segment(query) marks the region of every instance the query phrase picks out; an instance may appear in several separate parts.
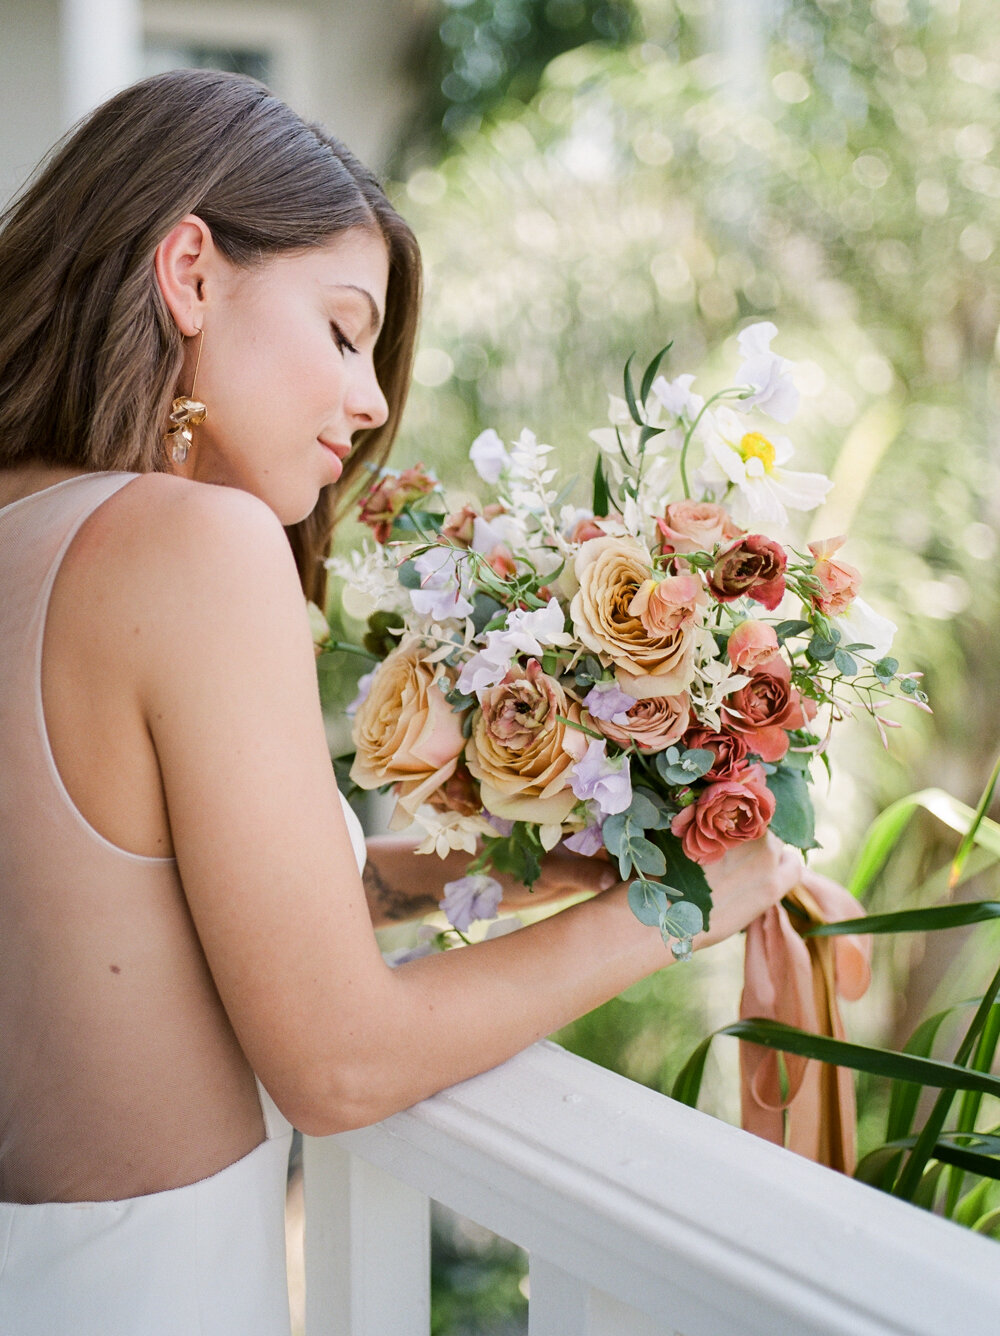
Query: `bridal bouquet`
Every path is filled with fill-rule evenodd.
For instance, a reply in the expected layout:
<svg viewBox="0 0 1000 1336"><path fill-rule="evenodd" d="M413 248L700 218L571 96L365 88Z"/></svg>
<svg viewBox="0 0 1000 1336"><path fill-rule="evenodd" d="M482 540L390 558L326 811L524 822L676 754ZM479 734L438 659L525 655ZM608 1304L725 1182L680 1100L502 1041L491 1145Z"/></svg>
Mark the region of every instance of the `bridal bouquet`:
<svg viewBox="0 0 1000 1336"><path fill-rule="evenodd" d="M495 915L501 887L490 872L503 871L530 885L539 875L541 856L558 845L616 859L634 911L683 957L708 919L712 896L703 870L736 844L770 832L803 850L815 847L809 764L824 754L832 725L858 706L870 712L882 736L896 724L880 714L890 695L928 708L916 674L902 674L889 652L894 627L859 598L860 573L840 557L841 537L798 548L785 537L789 512L815 509L832 486L823 475L789 470L792 444L770 424L790 421L799 401L788 363L769 349L776 327L760 323L741 332L735 384L703 400L688 373L669 380L660 373L665 348L637 381L626 365L623 397L610 400L610 426L595 431L587 510L571 503L578 478L560 486L546 446L526 429L509 448L492 429L476 438L469 455L490 496L458 503L420 466L377 476L361 503L360 518L373 530L373 545L329 564L344 581L344 610L368 618L363 650L377 662L354 701L352 782L363 789L391 789L398 800L393 824L422 829L421 853L469 852L468 875L447 885L442 906L456 930Z"/></svg>

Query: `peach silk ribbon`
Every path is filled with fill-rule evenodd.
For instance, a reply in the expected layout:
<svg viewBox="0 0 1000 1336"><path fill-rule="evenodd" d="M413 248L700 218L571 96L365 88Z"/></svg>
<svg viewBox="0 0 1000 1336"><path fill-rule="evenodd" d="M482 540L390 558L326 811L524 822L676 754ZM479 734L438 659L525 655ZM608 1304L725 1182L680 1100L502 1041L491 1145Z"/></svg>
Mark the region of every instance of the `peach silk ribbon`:
<svg viewBox="0 0 1000 1336"><path fill-rule="evenodd" d="M823 1035L845 1038L837 998L856 1000L870 984L870 936L802 937L805 930L818 923L858 917L864 912L856 899L842 886L818 874L804 871L802 880L786 897L796 911L791 916L781 904L772 907L747 928L744 990L740 1010L741 1018L769 1018ZM775 1051L740 1041L742 1126L747 1130L834 1169L851 1173L855 1163L856 1113L852 1071L789 1054L781 1054L787 1077L784 1095L781 1090L779 1056Z"/></svg>

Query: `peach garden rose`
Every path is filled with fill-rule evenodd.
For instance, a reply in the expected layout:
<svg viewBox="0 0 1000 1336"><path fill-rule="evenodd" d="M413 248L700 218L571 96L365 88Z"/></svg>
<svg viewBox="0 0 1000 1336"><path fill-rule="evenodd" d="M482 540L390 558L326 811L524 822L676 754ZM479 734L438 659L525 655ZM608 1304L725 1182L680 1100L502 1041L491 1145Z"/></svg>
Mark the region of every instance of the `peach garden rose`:
<svg viewBox="0 0 1000 1336"><path fill-rule="evenodd" d="M582 644L615 666L617 679L622 689L636 698L676 695L688 686L694 674L695 630L701 625L705 595L698 576L678 576L655 582L650 558L640 543L632 538L604 537L585 541L575 559L575 573L580 585L570 609L574 629Z"/></svg>
<svg viewBox="0 0 1000 1336"><path fill-rule="evenodd" d="M349 776L362 789L374 789L391 782L397 785L401 821L455 774L458 759L465 745L461 716L454 712L436 682L445 674L439 665L427 663L428 650L417 641L405 641L385 659L374 674L368 695L356 712L351 736L357 752Z"/></svg>
<svg viewBox="0 0 1000 1336"><path fill-rule="evenodd" d="M569 698L559 682L543 672L537 659L531 659L525 667L514 665L499 684L482 691L466 753L467 768L480 785L483 806L492 814L509 820L538 822L543 825L564 821L577 801L570 785L570 767L587 752L587 735L560 720L582 721L583 711L580 703Z"/></svg>

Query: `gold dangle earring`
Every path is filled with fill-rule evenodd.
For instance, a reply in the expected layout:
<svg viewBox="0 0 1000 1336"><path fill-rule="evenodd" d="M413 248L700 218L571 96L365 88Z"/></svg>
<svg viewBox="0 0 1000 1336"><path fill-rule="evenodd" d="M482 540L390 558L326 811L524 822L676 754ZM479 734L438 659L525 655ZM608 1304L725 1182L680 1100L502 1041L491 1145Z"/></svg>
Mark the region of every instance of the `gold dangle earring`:
<svg viewBox="0 0 1000 1336"><path fill-rule="evenodd" d="M192 428L203 423L207 415L206 405L194 398L203 345L203 329L198 329L200 342L192 384L191 396L178 396L172 402L169 418L170 425L165 434L165 440L170 450L170 456L175 463L183 464L193 443Z"/></svg>

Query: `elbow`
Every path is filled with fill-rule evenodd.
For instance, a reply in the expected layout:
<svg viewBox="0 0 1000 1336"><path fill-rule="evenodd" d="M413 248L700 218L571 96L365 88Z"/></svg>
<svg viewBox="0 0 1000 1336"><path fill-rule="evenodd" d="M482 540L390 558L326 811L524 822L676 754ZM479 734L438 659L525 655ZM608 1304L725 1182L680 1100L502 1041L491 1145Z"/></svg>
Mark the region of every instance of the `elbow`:
<svg viewBox="0 0 1000 1336"><path fill-rule="evenodd" d="M360 1071L351 1077L340 1076L335 1080L299 1092L290 1099L279 1103L279 1108L292 1125L307 1136L321 1137L367 1127L400 1110L405 1104L395 1103L389 1098L373 1098L373 1072Z"/></svg>

